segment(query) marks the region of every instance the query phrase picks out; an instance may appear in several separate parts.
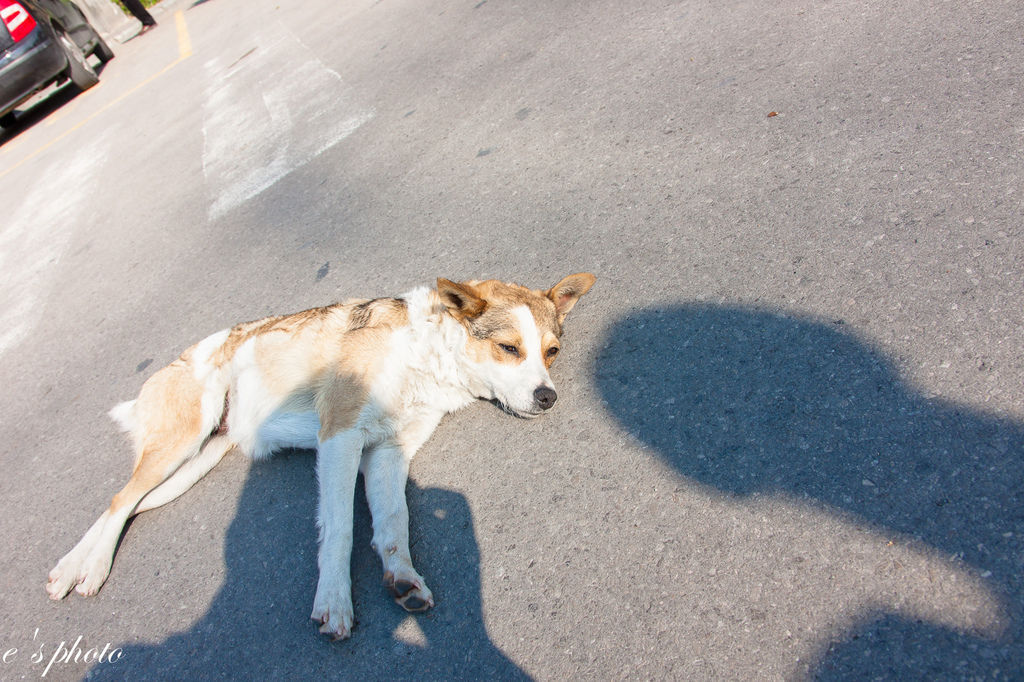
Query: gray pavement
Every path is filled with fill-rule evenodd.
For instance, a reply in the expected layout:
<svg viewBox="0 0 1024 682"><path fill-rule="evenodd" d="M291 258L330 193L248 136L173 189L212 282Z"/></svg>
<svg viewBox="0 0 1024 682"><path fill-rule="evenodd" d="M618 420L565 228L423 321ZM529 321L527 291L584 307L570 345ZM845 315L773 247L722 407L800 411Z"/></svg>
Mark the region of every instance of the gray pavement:
<svg viewBox="0 0 1024 682"><path fill-rule="evenodd" d="M25 127L0 137L0 463L1 679L282 679L318 676L346 679L1019 679L1024 677L1024 374L1022 200L1024 189L1024 8L1013 2L532 2L168 0L159 7L159 29L120 46L96 88L76 97L64 92L24 113ZM349 297L395 294L437 278L501 277L541 287L579 269L595 272L599 282L572 313L554 373L561 399L551 415L525 423L482 403L446 419L414 462L409 491L414 557L438 599L434 611L414 618L397 609L382 589L363 497L357 497L354 599L359 623L351 640L332 644L308 621L316 578L314 478L310 453L293 452L256 465L232 455L181 500L135 519L125 533L109 580L98 596L51 603L43 590L46 573L86 530L130 472L130 451L104 413L188 345L227 324Z"/></svg>

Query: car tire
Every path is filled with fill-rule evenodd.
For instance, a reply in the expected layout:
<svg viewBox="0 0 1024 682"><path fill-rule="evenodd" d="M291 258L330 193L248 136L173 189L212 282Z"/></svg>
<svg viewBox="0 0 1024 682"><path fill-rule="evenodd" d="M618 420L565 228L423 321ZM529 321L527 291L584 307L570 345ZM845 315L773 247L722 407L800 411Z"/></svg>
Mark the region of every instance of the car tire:
<svg viewBox="0 0 1024 682"><path fill-rule="evenodd" d="M0 128L7 129L14 128L17 124L17 120L14 112L9 112L0 117Z"/></svg>
<svg viewBox="0 0 1024 682"><path fill-rule="evenodd" d="M97 32L96 37L97 42L92 52L99 60L101 63L105 64L115 57L115 53Z"/></svg>
<svg viewBox="0 0 1024 682"><path fill-rule="evenodd" d="M64 33L59 33L58 37L63 47L68 60L68 75L76 87L83 91L95 86L99 80L97 73L88 62L86 56L72 39Z"/></svg>

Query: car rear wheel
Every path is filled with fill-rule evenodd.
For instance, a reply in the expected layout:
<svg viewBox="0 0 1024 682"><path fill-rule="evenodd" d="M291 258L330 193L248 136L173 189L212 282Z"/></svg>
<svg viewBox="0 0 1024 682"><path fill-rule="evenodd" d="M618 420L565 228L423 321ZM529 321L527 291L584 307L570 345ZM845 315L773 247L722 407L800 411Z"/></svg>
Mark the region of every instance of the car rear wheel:
<svg viewBox="0 0 1024 682"><path fill-rule="evenodd" d="M99 80L97 73L88 62L87 58L74 41L64 33L59 33L59 39L63 47L69 63L68 74L73 83L82 91L86 90L96 85Z"/></svg>
<svg viewBox="0 0 1024 682"><path fill-rule="evenodd" d="M10 112L0 117L0 128L9 129L15 127L17 123L16 117L14 112Z"/></svg>
<svg viewBox="0 0 1024 682"><path fill-rule="evenodd" d="M98 33L96 35L97 42L92 52L100 61L101 63L105 64L115 57L114 52Z"/></svg>

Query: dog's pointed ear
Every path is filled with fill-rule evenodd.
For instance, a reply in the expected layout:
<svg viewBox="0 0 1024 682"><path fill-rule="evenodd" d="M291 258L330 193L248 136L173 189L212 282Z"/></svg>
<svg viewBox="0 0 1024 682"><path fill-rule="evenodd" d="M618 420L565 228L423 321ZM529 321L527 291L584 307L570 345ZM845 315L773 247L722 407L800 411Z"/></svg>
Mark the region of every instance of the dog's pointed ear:
<svg viewBox="0 0 1024 682"><path fill-rule="evenodd" d="M581 296L588 292L597 279L592 273L577 273L566 277L548 291L546 296L555 304L559 325L563 322L566 316Z"/></svg>
<svg viewBox="0 0 1024 682"><path fill-rule="evenodd" d="M458 319L472 319L483 313L487 306L486 300L482 298L476 288L471 283L456 283L443 278L437 278L437 290L442 302L451 314Z"/></svg>

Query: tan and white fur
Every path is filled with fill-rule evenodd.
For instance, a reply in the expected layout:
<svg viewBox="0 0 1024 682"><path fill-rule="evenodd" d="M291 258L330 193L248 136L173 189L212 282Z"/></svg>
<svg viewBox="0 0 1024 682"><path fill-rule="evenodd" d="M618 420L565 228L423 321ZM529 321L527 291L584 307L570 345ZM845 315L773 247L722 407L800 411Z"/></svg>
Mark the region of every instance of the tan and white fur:
<svg viewBox="0 0 1024 682"><path fill-rule="evenodd" d="M210 471L232 447L256 459L284 448L315 448L319 498L319 579L311 615L323 632L337 638L349 637L353 623L350 574L354 490L358 472L362 471L373 524L373 545L383 563L385 586L407 611L422 611L434 605L432 594L410 558L405 487L411 459L444 415L479 399L492 400L519 417L536 417L551 407L557 397L548 370L558 350L564 317L596 281L592 274L570 275L545 292L493 280L457 283L439 278L436 290L420 287L399 298L357 300L238 325L205 338L145 382L137 399L117 405L109 414L133 437L136 458L132 477L75 547L50 571L47 591L52 599L62 599L72 588L86 596L95 594L106 580L122 530L129 517L174 500Z"/></svg>

